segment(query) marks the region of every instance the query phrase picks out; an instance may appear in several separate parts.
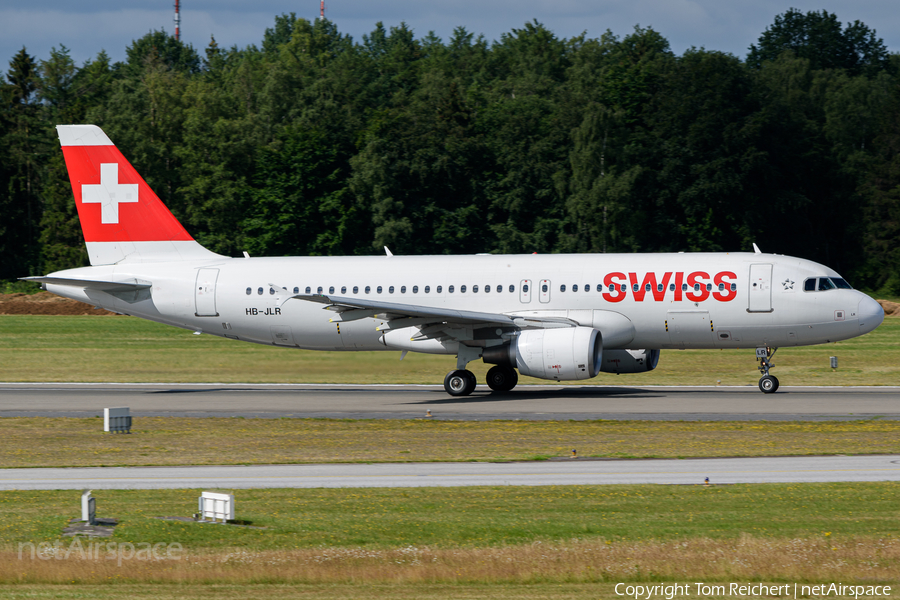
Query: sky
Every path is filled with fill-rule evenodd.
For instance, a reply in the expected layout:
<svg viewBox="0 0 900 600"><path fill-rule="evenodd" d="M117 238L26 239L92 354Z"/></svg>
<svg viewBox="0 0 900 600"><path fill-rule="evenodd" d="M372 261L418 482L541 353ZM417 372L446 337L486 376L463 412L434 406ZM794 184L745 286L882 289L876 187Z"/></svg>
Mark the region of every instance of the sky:
<svg viewBox="0 0 900 600"><path fill-rule="evenodd" d="M653 28L669 40L672 50L679 55L692 46L728 52L742 58L776 16L792 7L805 11L826 9L844 23L859 20L876 31L891 52L900 52L900 13L894 0L475 0L326 0L326 17L335 22L339 30L358 41L380 21L388 27L406 22L419 38L432 31L446 41L458 25L491 41L535 19L549 28L559 38L569 38L585 32L588 37L598 37L608 29L621 38L638 26ZM125 59L125 49L130 43L156 28L174 32L174 0L0 0L0 71L6 72L8 62L23 46L37 59L48 59L51 48L65 45L79 66L104 49L113 61ZM220 47L260 45L265 29L272 26L276 15L293 12L299 17L314 19L319 15L319 0L181 0L181 39L193 45L201 55L213 35Z"/></svg>

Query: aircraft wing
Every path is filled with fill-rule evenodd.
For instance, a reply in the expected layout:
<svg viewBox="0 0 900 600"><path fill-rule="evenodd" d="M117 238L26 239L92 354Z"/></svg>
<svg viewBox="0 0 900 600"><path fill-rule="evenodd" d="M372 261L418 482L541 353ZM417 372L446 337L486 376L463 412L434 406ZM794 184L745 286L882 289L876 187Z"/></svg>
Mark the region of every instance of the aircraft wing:
<svg viewBox="0 0 900 600"><path fill-rule="evenodd" d="M116 292L136 291L148 289L152 287L151 283L135 279L131 281L106 281L49 277L24 277L19 280L36 282L46 284L66 286L102 291L111 293Z"/></svg>
<svg viewBox="0 0 900 600"><path fill-rule="evenodd" d="M573 320L557 317L530 317L512 316L503 314L451 309L409 304L378 301L358 298L343 297L320 294L300 294L289 297L312 302L323 304L325 309L338 313L331 321L342 322L377 316L391 322L399 321L406 326L444 323L448 325L473 326L498 326L516 329L526 329L556 327L572 327L578 324ZM396 328L398 323L392 323L390 328Z"/></svg>

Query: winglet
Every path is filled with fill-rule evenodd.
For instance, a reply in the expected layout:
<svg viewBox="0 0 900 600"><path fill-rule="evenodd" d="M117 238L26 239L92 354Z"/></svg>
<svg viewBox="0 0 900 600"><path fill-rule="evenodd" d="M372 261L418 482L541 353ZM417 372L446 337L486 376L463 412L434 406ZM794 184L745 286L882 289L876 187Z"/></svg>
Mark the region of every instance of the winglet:
<svg viewBox="0 0 900 600"><path fill-rule="evenodd" d="M386 253L386 256L391 257L393 256L393 254L386 245L385 247L384 245L384 249Z"/></svg>
<svg viewBox="0 0 900 600"><path fill-rule="evenodd" d="M755 254L761 254L761 252L757 245L754 243L752 244Z"/></svg>

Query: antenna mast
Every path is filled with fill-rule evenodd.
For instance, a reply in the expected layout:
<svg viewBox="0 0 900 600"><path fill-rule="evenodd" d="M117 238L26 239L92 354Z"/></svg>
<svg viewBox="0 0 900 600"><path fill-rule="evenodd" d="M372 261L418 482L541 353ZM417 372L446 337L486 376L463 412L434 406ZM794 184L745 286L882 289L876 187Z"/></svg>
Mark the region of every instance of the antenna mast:
<svg viewBox="0 0 900 600"><path fill-rule="evenodd" d="M175 39L180 42L180 0L175 0L175 14L174 18L175 28Z"/></svg>
<svg viewBox="0 0 900 600"><path fill-rule="evenodd" d="M320 19L324 20L325 16L325 0L321 0L320 3Z"/></svg>

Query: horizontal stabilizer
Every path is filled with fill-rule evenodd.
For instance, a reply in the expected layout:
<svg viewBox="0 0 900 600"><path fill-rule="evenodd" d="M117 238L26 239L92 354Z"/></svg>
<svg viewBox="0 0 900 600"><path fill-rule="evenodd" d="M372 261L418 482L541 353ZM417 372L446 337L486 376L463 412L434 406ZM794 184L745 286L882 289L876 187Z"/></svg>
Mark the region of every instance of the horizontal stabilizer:
<svg viewBox="0 0 900 600"><path fill-rule="evenodd" d="M77 279L50 277L25 277L20 279L26 281L31 281L44 284L67 286L109 292L107 293L130 291L137 291L151 288L153 283L141 281L135 279L131 281L104 281Z"/></svg>

